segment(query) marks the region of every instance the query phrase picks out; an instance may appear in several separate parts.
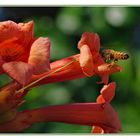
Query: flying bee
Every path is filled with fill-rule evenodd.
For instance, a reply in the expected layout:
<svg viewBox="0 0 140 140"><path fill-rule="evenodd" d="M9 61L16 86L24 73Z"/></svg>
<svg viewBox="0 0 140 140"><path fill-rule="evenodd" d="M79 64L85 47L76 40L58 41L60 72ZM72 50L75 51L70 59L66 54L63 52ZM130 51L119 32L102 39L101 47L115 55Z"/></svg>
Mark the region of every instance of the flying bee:
<svg viewBox="0 0 140 140"><path fill-rule="evenodd" d="M117 51L110 49L104 49L101 53L101 54L106 62L112 62L110 63L114 64L119 60L127 60L129 57L130 56L126 53Z"/></svg>

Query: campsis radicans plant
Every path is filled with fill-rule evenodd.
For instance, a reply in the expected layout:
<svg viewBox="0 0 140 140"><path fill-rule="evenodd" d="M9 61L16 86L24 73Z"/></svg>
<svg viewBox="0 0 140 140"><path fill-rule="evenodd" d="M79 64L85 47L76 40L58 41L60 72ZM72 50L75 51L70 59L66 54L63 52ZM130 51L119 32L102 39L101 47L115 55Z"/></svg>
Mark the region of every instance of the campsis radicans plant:
<svg viewBox="0 0 140 140"><path fill-rule="evenodd" d="M74 124L92 126L91 132L96 133L113 133L121 131L121 125L117 114L111 105L110 102L113 98L115 94L115 90L116 86L115 82L108 83L109 79L109 75L116 72L120 72L122 69L121 67L115 64L106 63L99 52L100 50L100 39L97 34L93 33L84 32L77 46L80 52L79 54L74 55L49 63L50 55L50 50L51 42L48 37L41 37L37 38L33 36L33 21L18 24L12 21L5 21L0 23L0 74L7 74L13 81L4 86L0 88L0 132L20 132L32 126L32 124L40 122L58 122ZM25 103L24 98L30 89L36 86L69 80L77 79L78 78L91 77L93 76L99 76L102 80L97 84L103 84L103 88L101 90L99 95L94 103L74 103L62 105L58 105L45 107L29 110L17 111L18 107Z"/></svg>

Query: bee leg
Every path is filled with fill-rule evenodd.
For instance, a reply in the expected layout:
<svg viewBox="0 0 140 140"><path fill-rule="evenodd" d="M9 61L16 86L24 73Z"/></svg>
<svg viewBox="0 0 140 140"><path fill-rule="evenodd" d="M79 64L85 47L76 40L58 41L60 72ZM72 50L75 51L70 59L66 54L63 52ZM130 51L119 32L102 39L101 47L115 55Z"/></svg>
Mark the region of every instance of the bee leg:
<svg viewBox="0 0 140 140"><path fill-rule="evenodd" d="M118 61L118 59L114 59L114 63L115 65Z"/></svg>
<svg viewBox="0 0 140 140"><path fill-rule="evenodd" d="M109 55L106 55L105 59L104 59L106 63L109 63L110 61L111 60Z"/></svg>
<svg viewBox="0 0 140 140"><path fill-rule="evenodd" d="M118 61L118 59L113 59L109 66L109 67L113 67Z"/></svg>

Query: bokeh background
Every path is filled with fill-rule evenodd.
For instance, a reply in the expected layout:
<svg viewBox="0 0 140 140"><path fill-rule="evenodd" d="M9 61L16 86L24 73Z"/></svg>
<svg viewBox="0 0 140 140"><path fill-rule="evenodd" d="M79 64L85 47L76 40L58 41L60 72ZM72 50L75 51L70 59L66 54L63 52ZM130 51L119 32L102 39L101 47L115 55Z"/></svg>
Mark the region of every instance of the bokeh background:
<svg viewBox="0 0 140 140"><path fill-rule="evenodd" d="M123 71L119 73L114 74L110 76L110 81L114 81L117 83L116 94L115 98L111 103L118 113L122 124L122 133L140 133L140 14L140 7L25 7L0 7L0 21L8 20L12 20L16 22L25 22L30 20L34 20L34 33L36 37L41 36L48 36L52 42L51 51L51 61L53 61L78 53L77 44L80 38L82 33L86 31L90 32L94 32L98 33L101 39L101 47L106 48L110 48L118 51L122 51L126 52L130 55L130 59L125 61L120 61L117 63L123 67ZM39 87L33 88L25 98L27 102L18 109L20 110L37 108L49 105L64 104L76 102L94 102L99 94L102 85L97 85L96 82L100 80L98 77L93 77L89 78L84 78L75 80L56 83L45 85ZM52 133L88 133L91 131L91 127L87 126L82 126L69 124L57 123L37 123L23 133L33 133L37 132ZM6 84L9 79L7 76L3 75L0 80L0 85Z"/></svg>

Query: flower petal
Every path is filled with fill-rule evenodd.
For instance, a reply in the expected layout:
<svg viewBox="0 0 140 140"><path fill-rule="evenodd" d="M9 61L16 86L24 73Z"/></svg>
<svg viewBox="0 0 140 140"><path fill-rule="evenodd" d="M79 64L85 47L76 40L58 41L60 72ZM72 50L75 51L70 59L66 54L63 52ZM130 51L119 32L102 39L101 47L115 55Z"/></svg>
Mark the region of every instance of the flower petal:
<svg viewBox="0 0 140 140"><path fill-rule="evenodd" d="M49 61L50 53L50 42L48 38L45 38L41 37L39 38L32 44L30 54L28 61L28 63L32 65L34 69L33 72L35 74L40 74L49 70L50 70L50 65Z"/></svg>
<svg viewBox="0 0 140 140"><path fill-rule="evenodd" d="M12 78L14 79L21 84L24 85L28 82L29 82L30 79L32 75L32 66L26 63L19 61L20 62L13 61L12 62L4 63L2 66L3 70Z"/></svg>
<svg viewBox="0 0 140 140"><path fill-rule="evenodd" d="M14 22L9 20L9 21L0 22L0 42L1 42L8 39L15 37L24 45L22 46L28 46L28 45L33 38L33 21L27 22L29 23L26 23L22 24L24 23L17 24Z"/></svg>
<svg viewBox="0 0 140 140"><path fill-rule="evenodd" d="M17 38L12 38L8 39L4 41L1 43L0 44L0 55L5 62L13 61L18 60L19 60L21 56L22 56L25 51L23 47L21 45Z"/></svg>
<svg viewBox="0 0 140 140"><path fill-rule="evenodd" d="M99 52L100 46L100 39L98 35L93 33L84 32L82 35L82 36L79 42L78 41L78 46L79 50L83 45L88 45L91 51L91 52L95 53L93 52Z"/></svg>
<svg viewBox="0 0 140 140"><path fill-rule="evenodd" d="M0 74L3 73L2 64L3 66L4 62L1 56L0 58Z"/></svg>
<svg viewBox="0 0 140 140"><path fill-rule="evenodd" d="M115 95L115 90L116 86L115 82L111 82L113 83L109 83L108 85L104 85L104 86L101 90L101 94L102 94L106 102L110 102L113 98Z"/></svg>
<svg viewBox="0 0 140 140"><path fill-rule="evenodd" d="M104 131L101 127L95 126L93 126L91 132L91 133L102 134L104 133Z"/></svg>
<svg viewBox="0 0 140 140"><path fill-rule="evenodd" d="M104 95L99 95L96 100L97 103L105 103L106 102L103 96Z"/></svg>
<svg viewBox="0 0 140 140"><path fill-rule="evenodd" d="M104 64L98 66L96 70L96 73L101 74L111 74L116 72L120 72L122 69L123 68L117 65L113 65L108 63L104 63Z"/></svg>
<svg viewBox="0 0 140 140"><path fill-rule="evenodd" d="M108 81L109 75L116 72L120 72L122 69L123 68L117 65L113 65L108 63L103 63L105 64L102 64L94 68L94 70L95 74L96 74L101 77L101 81L99 82L97 83L99 84L103 84L101 83L108 84Z"/></svg>
<svg viewBox="0 0 140 140"><path fill-rule="evenodd" d="M115 92L116 84L115 82L112 82L107 85L104 85L100 92L102 94L100 95L99 95L96 101L98 102L96 103L99 103L110 102L113 98L115 96Z"/></svg>
<svg viewBox="0 0 140 140"><path fill-rule="evenodd" d="M33 30L34 22L32 21L30 21L26 23L19 23L18 26L20 27L21 37L21 42L23 42L23 44L26 48L26 45L28 48L28 44L29 46L31 42L32 44L33 38Z"/></svg>
<svg viewBox="0 0 140 140"><path fill-rule="evenodd" d="M79 57L80 61L79 59L80 63L81 68L82 66L83 73L87 76L92 76L93 74L93 64L92 55L88 46L86 45L84 45L80 47L80 59Z"/></svg>

